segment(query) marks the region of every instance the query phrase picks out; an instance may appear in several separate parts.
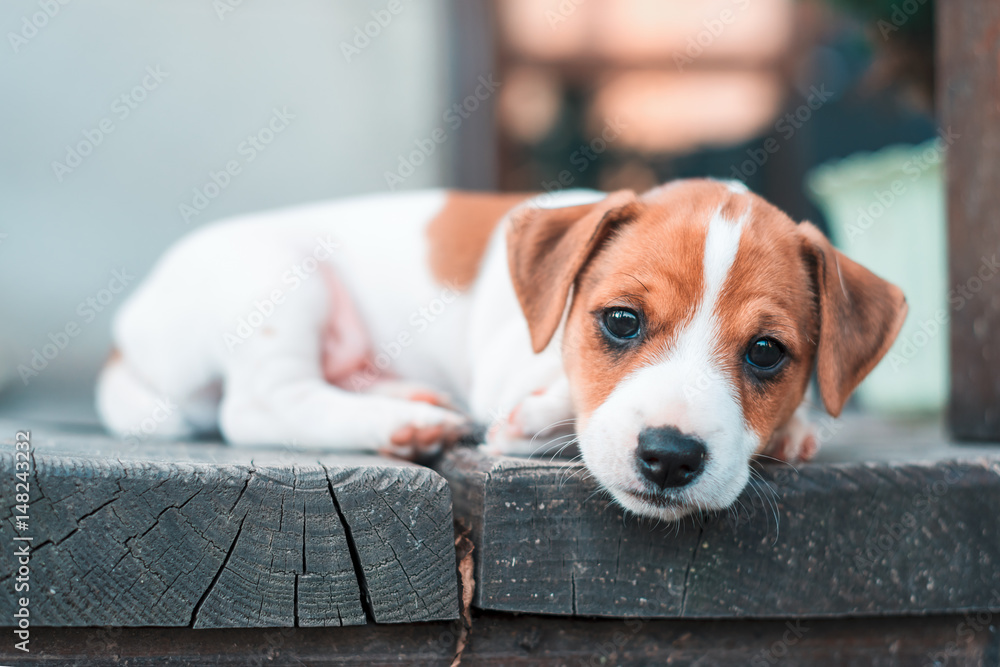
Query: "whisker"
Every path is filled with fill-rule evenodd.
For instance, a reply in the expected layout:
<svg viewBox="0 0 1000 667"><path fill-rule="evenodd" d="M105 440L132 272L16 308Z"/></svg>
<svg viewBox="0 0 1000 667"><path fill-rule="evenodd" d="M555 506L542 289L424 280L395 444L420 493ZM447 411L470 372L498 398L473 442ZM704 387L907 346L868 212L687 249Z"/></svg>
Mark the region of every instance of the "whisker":
<svg viewBox="0 0 1000 667"><path fill-rule="evenodd" d="M554 442L566 436L564 435L560 435L549 439L542 444L536 447L532 450L531 455L532 456L536 455L539 451L543 450ZM535 434L529 442L529 446L533 445L538 438L540 434Z"/></svg>
<svg viewBox="0 0 1000 667"><path fill-rule="evenodd" d="M778 463L786 465L798 474L798 469L791 463L787 461L777 458L763 454L757 454L755 458L763 458L771 460Z"/></svg>
<svg viewBox="0 0 1000 667"><path fill-rule="evenodd" d="M588 502L596 496L604 492L603 488L599 487L593 492L585 499L584 504Z"/></svg>
<svg viewBox="0 0 1000 667"><path fill-rule="evenodd" d="M558 449L552 456L550 459L550 462L554 461L557 457L561 456L566 449L577 444L579 440L575 438L560 446Z"/></svg>
<svg viewBox="0 0 1000 667"><path fill-rule="evenodd" d="M559 441L565 438L575 438L576 436L572 434L565 434L552 438L534 449L531 454L531 456L535 456L542 452L546 451ZM534 437L529 444L530 446L534 441Z"/></svg>
<svg viewBox="0 0 1000 667"><path fill-rule="evenodd" d="M584 479L591 474L589 472L585 466L579 466L578 468L567 475L560 483L558 487L561 489L564 484L577 475L581 475L580 480Z"/></svg>
<svg viewBox="0 0 1000 667"><path fill-rule="evenodd" d="M748 486L756 495L759 501L762 511L766 508L769 510L770 506L764 498L759 489L752 474L751 477L748 481ZM765 530L768 530L769 522L769 515L765 514ZM751 468L751 473L755 472Z"/></svg>
<svg viewBox="0 0 1000 667"><path fill-rule="evenodd" d="M774 518L776 532L774 542L771 544L776 544L780 536L780 513L778 509L778 499L777 492L773 489L768 481L763 479L762 475L751 469L754 472L758 482L753 484L754 487L762 501L766 503L766 507L772 514ZM759 493L761 488L764 490L764 494Z"/></svg>

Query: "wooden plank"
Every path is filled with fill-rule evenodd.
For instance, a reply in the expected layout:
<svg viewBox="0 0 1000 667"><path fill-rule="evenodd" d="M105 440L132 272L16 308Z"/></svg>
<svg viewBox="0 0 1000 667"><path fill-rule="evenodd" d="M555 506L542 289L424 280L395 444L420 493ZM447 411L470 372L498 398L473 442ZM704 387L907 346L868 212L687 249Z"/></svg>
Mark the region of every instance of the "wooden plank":
<svg viewBox="0 0 1000 667"><path fill-rule="evenodd" d="M738 510L666 526L626 515L604 495L578 464L485 456L472 449L453 451L436 466L452 485L458 522L468 525L475 547L477 584L474 605L485 610L572 615L662 617L798 617L940 613L996 607L1000 602L1000 524L1000 461L997 457L920 463L850 463L760 467L762 481L743 492Z"/></svg>
<svg viewBox="0 0 1000 667"><path fill-rule="evenodd" d="M241 450L210 443L146 444L125 445L101 436L80 436L41 429L32 432L33 460L29 529L18 534L31 536L32 626L190 626L194 628L328 626L457 619L458 603L450 495L446 482L428 469L375 457L346 457L275 450ZM11 619L15 606L14 559L3 559L0 571L0 617ZM0 447L0 472L5 499L14 481L13 427L3 422L6 443ZM13 503L0 506L0 524L11 526Z"/></svg>
<svg viewBox="0 0 1000 667"><path fill-rule="evenodd" d="M601 620L491 614L477 614L460 663L463 667L562 667L676 665L824 667L838 665L944 665L962 667L998 664L995 610L992 614L911 618L774 621L677 621L626 619ZM262 665L300 665L448 667L453 664L459 634L455 623L434 623L336 628L288 628L263 630L120 629L40 629L33 632L30 655L14 651L8 641L0 645L0 664L42 664L52 667L83 665L90 667L158 667L165 664L227 666Z"/></svg>
<svg viewBox="0 0 1000 667"><path fill-rule="evenodd" d="M951 375L950 426L955 437L971 440L1000 440L1000 356L996 344L1000 337L1000 281L997 277L1000 254L1000 227L996 218L1000 205L1000 79L996 74L1000 64L1000 4L993 0L955 0L937 5L938 37L938 102L944 131L957 137L947 151L947 213L948 219Z"/></svg>

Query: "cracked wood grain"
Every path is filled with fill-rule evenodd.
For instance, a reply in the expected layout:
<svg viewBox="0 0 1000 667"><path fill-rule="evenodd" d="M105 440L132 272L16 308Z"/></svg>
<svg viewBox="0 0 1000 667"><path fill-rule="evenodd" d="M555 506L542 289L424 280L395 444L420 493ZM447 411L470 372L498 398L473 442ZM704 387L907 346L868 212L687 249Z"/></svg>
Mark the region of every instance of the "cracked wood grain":
<svg viewBox="0 0 1000 667"><path fill-rule="evenodd" d="M200 470L192 466L129 465L120 461L36 455L36 475L46 500L32 505L31 532L35 539L31 557L34 621L40 625L186 625L190 618L191 608L220 564L235 532L226 515L241 488L247 471L235 468ZM10 470L12 461L5 452L0 453L0 470ZM6 606L13 602L6 594L0 604Z"/></svg>
<svg viewBox="0 0 1000 667"><path fill-rule="evenodd" d="M416 467L391 471L384 469L354 469L327 467L327 476L343 520L349 530L356 553L356 565L360 570L358 579L365 584L366 603L376 623L458 618L458 593L450 492L447 483L437 475Z"/></svg>
<svg viewBox="0 0 1000 667"><path fill-rule="evenodd" d="M86 456L91 438L75 449L73 434L62 433L57 446L37 434L31 510L32 626L129 626L215 628L348 626L376 622L448 620L458 617L458 597L449 490L445 481L430 469L399 465L376 458L323 456L322 460L253 454L207 444L205 460L171 461L171 445L162 444L114 457L114 442L98 440L101 456ZM13 448L0 444L0 486L13 478ZM0 613L9 618L14 606L12 586L4 585L0 595ZM0 560L0 582L14 575L11 559ZM9 523L11 508L3 503L0 520ZM362 598L373 600L367 619Z"/></svg>

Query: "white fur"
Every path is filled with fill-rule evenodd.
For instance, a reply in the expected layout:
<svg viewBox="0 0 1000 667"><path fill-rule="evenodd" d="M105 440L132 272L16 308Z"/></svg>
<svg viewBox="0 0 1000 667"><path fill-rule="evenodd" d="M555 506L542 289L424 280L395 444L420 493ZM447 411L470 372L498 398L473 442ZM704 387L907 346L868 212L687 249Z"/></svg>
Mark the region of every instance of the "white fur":
<svg viewBox="0 0 1000 667"><path fill-rule="evenodd" d="M735 194L743 194L749 192L749 190L745 184L738 180L723 180L722 182L727 188L731 192Z"/></svg>

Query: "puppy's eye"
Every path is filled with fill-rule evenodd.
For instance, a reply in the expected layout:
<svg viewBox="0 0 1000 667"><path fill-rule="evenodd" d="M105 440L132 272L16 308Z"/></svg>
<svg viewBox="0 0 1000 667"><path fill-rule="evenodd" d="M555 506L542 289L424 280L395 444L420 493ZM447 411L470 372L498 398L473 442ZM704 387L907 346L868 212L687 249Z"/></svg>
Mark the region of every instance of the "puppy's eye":
<svg viewBox="0 0 1000 667"><path fill-rule="evenodd" d="M752 342L746 353L745 360L755 369L767 371L774 370L782 361L785 357L785 350L783 346L773 339L764 337L759 338Z"/></svg>
<svg viewBox="0 0 1000 667"><path fill-rule="evenodd" d="M603 324L608 333L615 338L626 340L636 338L640 331L640 320L638 315L635 311L624 308L610 308L604 311L603 318Z"/></svg>

